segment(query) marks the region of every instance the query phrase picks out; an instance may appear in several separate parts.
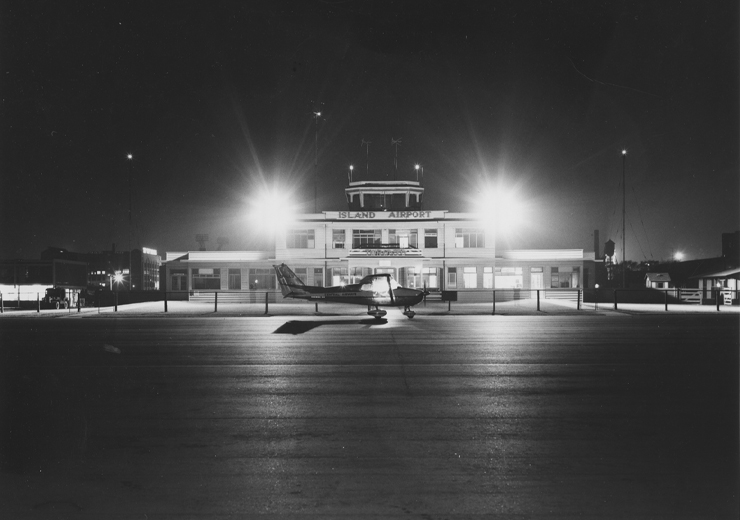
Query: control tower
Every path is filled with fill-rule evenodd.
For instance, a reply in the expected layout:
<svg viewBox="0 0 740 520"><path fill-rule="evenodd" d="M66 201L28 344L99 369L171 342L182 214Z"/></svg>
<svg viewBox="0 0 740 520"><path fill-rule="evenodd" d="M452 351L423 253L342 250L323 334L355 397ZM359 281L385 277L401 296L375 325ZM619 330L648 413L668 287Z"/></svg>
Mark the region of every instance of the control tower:
<svg viewBox="0 0 740 520"><path fill-rule="evenodd" d="M388 181L368 181L350 182L345 191L349 211L394 211L417 210L422 210L424 189L418 181L398 180Z"/></svg>

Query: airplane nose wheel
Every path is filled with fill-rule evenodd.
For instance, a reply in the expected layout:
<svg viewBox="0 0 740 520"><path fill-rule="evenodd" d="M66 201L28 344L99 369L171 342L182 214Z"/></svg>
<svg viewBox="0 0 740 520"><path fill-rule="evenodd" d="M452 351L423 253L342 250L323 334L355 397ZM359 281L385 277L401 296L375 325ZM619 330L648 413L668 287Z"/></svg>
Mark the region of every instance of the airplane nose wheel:
<svg viewBox="0 0 740 520"><path fill-rule="evenodd" d="M411 319L415 316L415 312L414 311L409 308L411 307L406 306L404 309L403 314L407 316L410 320Z"/></svg>

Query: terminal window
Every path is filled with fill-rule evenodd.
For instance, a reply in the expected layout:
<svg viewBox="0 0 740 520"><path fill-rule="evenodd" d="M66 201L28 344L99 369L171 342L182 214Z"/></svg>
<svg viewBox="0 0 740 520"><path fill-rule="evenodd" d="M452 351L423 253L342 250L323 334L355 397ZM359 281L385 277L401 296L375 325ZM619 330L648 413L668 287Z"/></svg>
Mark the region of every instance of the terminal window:
<svg viewBox="0 0 740 520"><path fill-rule="evenodd" d="M314 268L314 285L317 286L323 287L324 285L323 269L321 268Z"/></svg>
<svg viewBox="0 0 740 520"><path fill-rule="evenodd" d="M455 246L459 248L481 248L485 247L484 240L484 232L482 229L472 228L457 228L456 231L455 242Z"/></svg>
<svg viewBox="0 0 740 520"><path fill-rule="evenodd" d="M332 243L334 249L344 249L345 247L346 233L344 229L336 229L332 231Z"/></svg>
<svg viewBox="0 0 740 520"><path fill-rule="evenodd" d="M241 290L241 269L228 269L228 290Z"/></svg>
<svg viewBox="0 0 740 520"><path fill-rule="evenodd" d="M523 269L520 267L502 267L495 269L495 287L498 289L517 289L523 287Z"/></svg>
<svg viewBox="0 0 740 520"><path fill-rule="evenodd" d="M334 267L331 269L332 285L335 286L345 285L349 283L348 272L348 268Z"/></svg>
<svg viewBox="0 0 740 520"><path fill-rule="evenodd" d="M389 244L398 244L400 248L416 248L418 244L418 231L415 229L389 229Z"/></svg>
<svg viewBox="0 0 740 520"><path fill-rule="evenodd" d="M276 278L274 270L270 268L266 269L260 269L256 268L254 269L250 269L249 280L249 286L251 290L257 290L276 289Z"/></svg>
<svg viewBox="0 0 740 520"><path fill-rule="evenodd" d="M425 229L424 240L424 248L438 248L438 229Z"/></svg>
<svg viewBox="0 0 740 520"><path fill-rule="evenodd" d="M192 270L192 286L193 290L216 290L220 289L220 269L216 268L211 269L207 268L198 268Z"/></svg>
<svg viewBox="0 0 740 520"><path fill-rule="evenodd" d="M449 267L447 275L447 289L455 289L457 286L457 269L454 267Z"/></svg>
<svg viewBox="0 0 740 520"><path fill-rule="evenodd" d="M473 289L477 288L477 267L463 267L463 276L464 288L469 289Z"/></svg>
<svg viewBox="0 0 740 520"><path fill-rule="evenodd" d="M493 267L484 267L483 280L483 287L489 289L494 289L494 284L493 286L494 280Z"/></svg>
<svg viewBox="0 0 740 520"><path fill-rule="evenodd" d="M356 229L358 230L353 230L353 248L369 247L380 243L382 238L382 233L380 229L370 230Z"/></svg>
<svg viewBox="0 0 740 520"><path fill-rule="evenodd" d="M286 247L290 249L307 249L305 248L313 249L315 245L314 229L292 229L287 231L286 236Z"/></svg>

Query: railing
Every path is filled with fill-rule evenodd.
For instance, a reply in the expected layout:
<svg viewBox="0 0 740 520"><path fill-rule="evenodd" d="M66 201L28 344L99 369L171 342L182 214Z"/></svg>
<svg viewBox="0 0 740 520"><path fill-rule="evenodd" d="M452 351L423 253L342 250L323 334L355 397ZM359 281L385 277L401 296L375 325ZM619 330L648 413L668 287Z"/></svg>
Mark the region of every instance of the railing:
<svg viewBox="0 0 740 520"><path fill-rule="evenodd" d="M680 288L662 289L588 289L549 288L545 289L463 289L455 291L432 291L426 295L421 306L433 309L446 305L448 312L453 311L453 306L473 313L510 314L537 312L559 314L575 311L609 309L619 310L621 306L632 304L661 304L666 312L671 308L685 307L697 304L712 305L719 311L721 306L738 306L740 299L740 291L731 289L684 289ZM334 302L283 299L281 293L275 290L261 291L182 291L172 292L154 291L137 300L125 292L114 292L106 296L107 300L97 295L86 303L98 308L105 307L114 307L114 311L118 311L119 303L124 304L146 301L162 301L164 312L169 312L169 302L175 300L211 305L214 312L219 312L219 304L229 306L228 310L241 309L252 313L255 305L260 309L259 314L269 314L271 305L299 304L306 305L314 304L315 312L319 312L319 305L334 305ZM0 292L0 313L16 305L9 306L7 298ZM27 309L41 310L40 296L35 302L28 302ZM84 302L81 298L78 304L62 310L81 312ZM10 304L17 304L17 300L11 300Z"/></svg>

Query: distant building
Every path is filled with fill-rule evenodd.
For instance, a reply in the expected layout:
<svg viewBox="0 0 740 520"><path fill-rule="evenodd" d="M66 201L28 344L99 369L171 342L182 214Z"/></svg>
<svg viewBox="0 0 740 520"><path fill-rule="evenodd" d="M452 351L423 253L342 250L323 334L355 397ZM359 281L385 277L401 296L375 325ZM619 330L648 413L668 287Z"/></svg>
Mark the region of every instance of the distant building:
<svg viewBox="0 0 740 520"><path fill-rule="evenodd" d="M34 301L43 299L46 289L53 288L65 289L69 303L76 304L78 294L87 287L87 264L81 261L62 259L40 260L20 260L0 261L0 293L6 305L10 301Z"/></svg>
<svg viewBox="0 0 740 520"><path fill-rule="evenodd" d="M88 267L88 278L87 283L90 288L102 288L113 289L115 273L121 273L124 277L118 290L125 291L144 291L159 290L159 270L162 264L161 258L155 250L149 248L135 249L131 251L130 256L128 251L117 251L114 244L110 251L79 253L56 247L49 247L40 254L43 260L62 259L80 261L86 263Z"/></svg>
<svg viewBox="0 0 740 520"><path fill-rule="evenodd" d="M671 287L671 279L669 273L647 273L645 276L645 285L647 288L658 289L666 289Z"/></svg>
<svg viewBox="0 0 740 520"><path fill-rule="evenodd" d="M370 273L390 273L403 286L433 290L459 290L461 300L476 301L476 293L489 297L492 289L528 290L532 289L592 287L594 282L594 255L577 249L497 251L494 242L494 232L481 223L477 214L423 209L423 187L417 181L386 181L382 182L350 182L345 191L349 210L298 215L287 228L277 232L274 250L237 252L199 251L167 252L165 262L168 290L185 298L198 291L238 291L248 293L277 291L273 264L285 262L306 284L324 286L354 283Z"/></svg>

